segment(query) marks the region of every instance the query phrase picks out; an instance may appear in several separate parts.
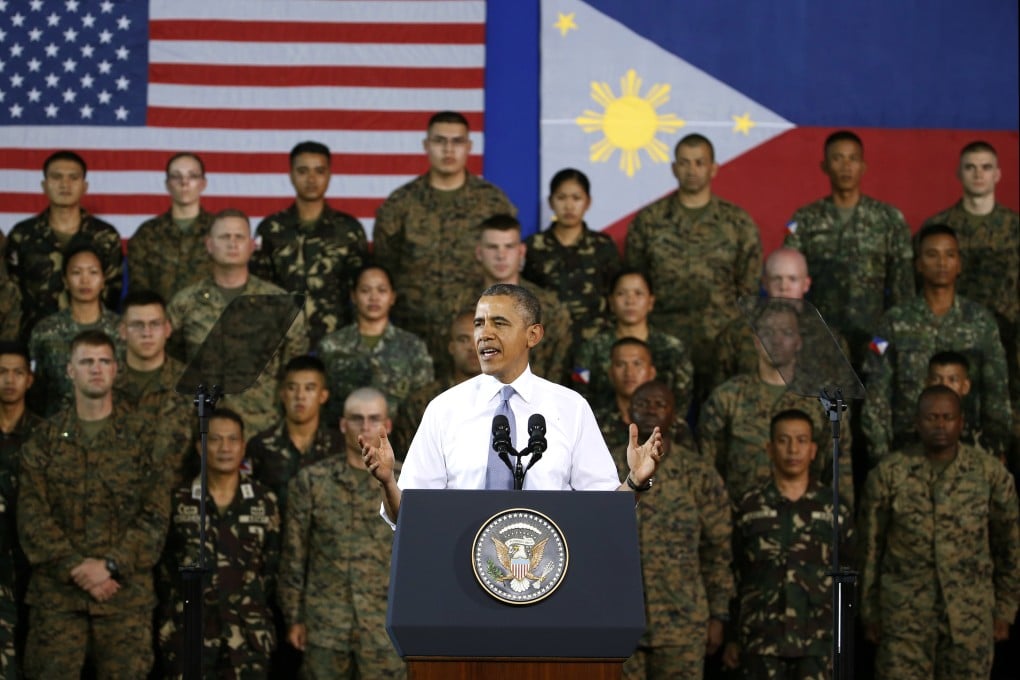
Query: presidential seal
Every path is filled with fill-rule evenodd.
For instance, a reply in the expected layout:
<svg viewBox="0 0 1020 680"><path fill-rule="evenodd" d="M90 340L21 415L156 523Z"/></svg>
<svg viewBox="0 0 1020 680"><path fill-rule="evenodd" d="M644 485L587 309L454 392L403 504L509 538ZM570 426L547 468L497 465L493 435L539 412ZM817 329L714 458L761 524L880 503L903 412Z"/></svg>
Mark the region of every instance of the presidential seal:
<svg viewBox="0 0 1020 680"><path fill-rule="evenodd" d="M486 521L478 531L472 544L472 563L475 576L484 589L495 598L509 604L529 604L547 598L560 584L568 568L568 549L561 530L548 516L530 509L516 508L502 511Z"/></svg>

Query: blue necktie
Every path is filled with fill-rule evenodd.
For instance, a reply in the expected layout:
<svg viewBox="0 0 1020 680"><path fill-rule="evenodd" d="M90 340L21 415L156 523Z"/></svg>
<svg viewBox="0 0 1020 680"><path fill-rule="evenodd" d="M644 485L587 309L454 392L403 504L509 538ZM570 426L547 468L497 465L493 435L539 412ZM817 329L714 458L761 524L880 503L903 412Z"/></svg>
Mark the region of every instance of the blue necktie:
<svg viewBox="0 0 1020 680"><path fill-rule="evenodd" d="M486 475L485 489L504 490L512 490L514 486L513 475L511 471L499 457L495 450L491 445L491 438ZM514 415L508 401L515 391L512 386L506 385L500 389L500 403L493 416L502 415L506 416L509 422L511 443L512 447L516 428Z"/></svg>

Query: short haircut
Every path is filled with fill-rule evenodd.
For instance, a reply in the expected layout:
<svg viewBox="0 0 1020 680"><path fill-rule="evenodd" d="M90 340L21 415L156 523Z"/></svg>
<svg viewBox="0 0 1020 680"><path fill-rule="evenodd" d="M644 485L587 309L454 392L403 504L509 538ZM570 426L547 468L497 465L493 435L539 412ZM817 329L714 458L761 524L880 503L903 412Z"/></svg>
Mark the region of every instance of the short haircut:
<svg viewBox="0 0 1020 680"><path fill-rule="evenodd" d="M66 278L71 260L76 256L83 253L90 253L95 256L100 265L101 271L104 267L103 258L92 241L78 241L72 243L71 247L64 253L61 271L63 276Z"/></svg>
<svg viewBox="0 0 1020 680"><path fill-rule="evenodd" d="M250 220L246 213L239 209L233 208L227 208L222 210L221 210L214 215L212 222L214 224L225 218L240 218L248 225L249 233L251 228Z"/></svg>
<svg viewBox="0 0 1020 680"><path fill-rule="evenodd" d="M242 417L234 410L224 407L216 407L208 417L209 421L216 419L231 421L238 425L243 439L245 427Z"/></svg>
<svg viewBox="0 0 1020 680"><path fill-rule="evenodd" d="M924 241L928 238L939 235L949 236L958 243L958 236L956 231L948 225L940 223L926 225L919 230L916 236L917 250L917 255L920 255L921 246Z"/></svg>
<svg viewBox="0 0 1020 680"><path fill-rule="evenodd" d="M31 371L31 360L27 344L13 340L0 340L0 355L13 355L22 357Z"/></svg>
<svg viewBox="0 0 1020 680"><path fill-rule="evenodd" d="M373 261L369 261L361 266L354 274L351 280L354 288L356 288L364 274L370 271L378 271L384 274L391 288L394 288L393 277L390 271L384 266Z"/></svg>
<svg viewBox="0 0 1020 680"><path fill-rule="evenodd" d="M125 297L122 303L122 310L125 314L130 307L141 306L158 305L166 312L166 300L158 293L150 289L139 289L137 290L131 290Z"/></svg>
<svg viewBox="0 0 1020 680"><path fill-rule="evenodd" d="M193 152L184 151L186 152L179 152L172 155L168 160L166 164L166 173L169 178L171 165L177 160L183 158L193 158L198 164L203 177L205 174L205 167L204 162L200 156Z"/></svg>
<svg viewBox="0 0 1020 680"><path fill-rule="evenodd" d="M624 276L639 276L645 283L651 295L654 295L654 288L649 276L645 270L631 267L625 267L620 270L612 277L609 288L610 294L614 292L617 286Z"/></svg>
<svg viewBox="0 0 1020 680"><path fill-rule="evenodd" d="M49 167L53 162L60 161L69 161L77 163L81 168L83 177L87 176L87 165L83 158L78 154L69 150L59 150L48 156L44 161L42 168L44 177L46 177Z"/></svg>
<svg viewBox="0 0 1020 680"><path fill-rule="evenodd" d="M343 413L346 414L347 410L347 405L356 401L364 401L370 399L374 399L381 400L386 407L386 413L389 418L388 401L384 392L376 387L368 386L364 386L354 390L345 398L343 406Z"/></svg>
<svg viewBox="0 0 1020 680"><path fill-rule="evenodd" d="M498 283L487 288L482 292L480 297L506 296L511 297L517 310L522 316L527 325L541 324L541 304L534 294L524 287L512 284Z"/></svg>
<svg viewBox="0 0 1020 680"><path fill-rule="evenodd" d="M507 231L514 230L521 231L521 225L519 221L515 216L508 214L497 214L489 217L476 226L476 230L480 238L482 232L488 230Z"/></svg>
<svg viewBox="0 0 1020 680"><path fill-rule="evenodd" d="M621 347L632 346L643 348L651 358L651 350L647 342L632 336L627 336L618 339L613 343L610 349L610 357L616 349Z"/></svg>
<svg viewBox="0 0 1020 680"><path fill-rule="evenodd" d="M93 347L106 346L110 349L112 354L116 357L116 347L112 339L103 331L96 329L90 329L79 332L73 339L70 344L70 354L73 354L77 347L81 345Z"/></svg>
<svg viewBox="0 0 1020 680"><path fill-rule="evenodd" d="M975 140L964 146L960 153L961 158L968 153L985 152L990 153L997 158L997 151L991 144L983 140Z"/></svg>
<svg viewBox="0 0 1020 680"><path fill-rule="evenodd" d="M674 158L678 153L681 146L690 147L705 145L709 151L710 158L714 163L715 157L714 144L704 135L697 133L692 133L685 136L678 141L674 148Z"/></svg>
<svg viewBox="0 0 1020 680"><path fill-rule="evenodd" d="M312 355L307 354L295 356L286 363L283 373L285 377L292 373L303 371L312 371L320 374L324 381L326 380L326 367L321 359Z"/></svg>
<svg viewBox="0 0 1020 680"><path fill-rule="evenodd" d="M823 154L827 157L830 146L841 141L849 141L857 144L863 153L864 147L862 140L857 134L849 130L842 129L834 132L827 136L823 146Z"/></svg>
<svg viewBox="0 0 1020 680"><path fill-rule="evenodd" d="M962 401L959 395L952 389L945 385L938 384L925 387L921 392L917 401L917 414L920 415L920 409L921 405L927 398L937 396L948 396L955 402L958 411L962 411Z"/></svg>
<svg viewBox="0 0 1020 680"><path fill-rule="evenodd" d="M322 143L314 141L304 141L294 146L290 152L289 157L289 162L292 167L298 155L303 154L311 154L324 156L327 160L327 163L331 162L331 153L329 147Z"/></svg>
<svg viewBox="0 0 1020 680"><path fill-rule="evenodd" d="M557 172L550 181L550 195L555 194L562 184L568 181L575 181L581 186L585 194L590 196L590 182L587 176L582 172L574 168L566 168Z"/></svg>
<svg viewBox="0 0 1020 680"><path fill-rule="evenodd" d="M442 123L457 124L461 124L470 129L467 118L462 114L458 112L446 110L435 113L430 118L427 125L427 130L431 130L434 125Z"/></svg>
<svg viewBox="0 0 1020 680"><path fill-rule="evenodd" d="M929 370L937 366L949 366L953 365L960 366L969 374L970 365L969 361L964 354L953 350L946 350L935 353L931 356L928 363Z"/></svg>
<svg viewBox="0 0 1020 680"><path fill-rule="evenodd" d="M770 441L774 440L778 424L782 422L797 420L805 422L808 424L810 435L813 440L814 436L814 423L808 414L802 410L798 409L786 409L774 415L770 421L769 433Z"/></svg>

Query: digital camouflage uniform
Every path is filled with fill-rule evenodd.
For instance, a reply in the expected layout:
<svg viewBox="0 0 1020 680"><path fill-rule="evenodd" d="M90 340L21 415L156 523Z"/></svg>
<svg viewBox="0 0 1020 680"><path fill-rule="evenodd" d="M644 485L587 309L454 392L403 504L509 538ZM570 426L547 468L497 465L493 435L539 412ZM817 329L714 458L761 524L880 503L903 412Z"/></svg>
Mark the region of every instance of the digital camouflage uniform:
<svg viewBox="0 0 1020 680"><path fill-rule="evenodd" d="M431 381L434 377L432 362L425 343L413 334L388 323L382 335L372 348L367 345L355 324L348 325L322 338L315 353L325 363L330 397L323 412L328 422L338 423L343 410L343 404L349 394L360 387L371 386L378 388L386 395L390 416L398 413L401 403L415 389Z"/></svg>
<svg viewBox="0 0 1020 680"><path fill-rule="evenodd" d="M652 363L656 370L656 378L664 382L671 388L674 395L676 412L681 415L686 414L692 398L694 369L689 351L681 339L665 332L662 326L650 326L646 341L652 356ZM588 375L588 382L575 378L572 386L592 403L598 403L614 396L615 392L609 376L611 361L612 346L619 339L615 328L601 332L582 344L574 357L574 375Z"/></svg>
<svg viewBox="0 0 1020 680"><path fill-rule="evenodd" d="M746 212L734 204L713 196L705 211L696 222L687 216L679 200L679 192L674 192L639 211L628 229L625 242L625 263L647 273L656 295L655 306L649 318L656 326L684 342L698 374L708 379L715 353L711 342L727 323L740 315L736 302L738 297L757 293L762 266L762 249L758 228Z"/></svg>
<svg viewBox="0 0 1020 680"><path fill-rule="evenodd" d="M869 473L862 497L859 520L863 557L861 573L861 619L865 625L880 625L880 639L875 665L878 678L987 678L991 673L993 648L993 619L1012 622L1020 599L1020 530L1017 495L1012 477L997 459L961 444L955 458L941 471L923 455L899 452L890 455Z"/></svg>
<svg viewBox="0 0 1020 680"><path fill-rule="evenodd" d="M344 456L335 456L301 470L290 483L279 588L281 608L287 625L305 624L308 643L301 677L318 679L355 678L404 678L405 670L386 633L385 626L393 532L385 522L379 521L379 487L367 471L352 468Z"/></svg>
<svg viewBox="0 0 1020 680"><path fill-rule="evenodd" d="M625 420L615 397L592 406L593 412L607 446L612 451L622 447L624 452L629 441L629 421Z"/></svg>
<svg viewBox="0 0 1020 680"><path fill-rule="evenodd" d="M398 296L392 318L395 324L424 339L435 362L446 353L445 339L449 322L458 309L449 302L462 288L475 282L482 273L475 257L478 234L475 228L485 219L498 214L516 214L516 209L498 187L469 173L464 185L455 191L443 191L431 188L427 173L395 190L377 210L373 231L375 258L391 273Z"/></svg>
<svg viewBox="0 0 1020 680"><path fill-rule="evenodd" d="M209 275L209 257L205 243L214 215L201 208L199 213L187 229L182 229L174 220L170 211L143 222L129 239L127 245L128 286L131 291L152 290L168 302L179 290L198 282Z"/></svg>
<svg viewBox="0 0 1020 680"><path fill-rule="evenodd" d="M771 464L766 451L771 418L779 412L789 409L799 409L809 415L813 423L814 440L819 447L812 468L812 477L827 485L832 481L832 439L828 416L817 399L800 396L781 385L768 385L756 374L743 374L730 379L712 391L701 411L698 427L698 441L701 454L718 469L724 480L731 499L740 499L748 492L772 479ZM852 503L853 495L850 418L846 411L840 418L840 455L839 468L841 497Z"/></svg>
<svg viewBox="0 0 1020 680"><path fill-rule="evenodd" d="M612 238L601 232L593 231L584 225L580 238L574 245L563 245L554 234L554 227L549 227L546 231L533 234L526 239L526 255L522 277L553 292L567 307L571 315L573 344L575 348L584 340L592 337L608 325L607 297L612 280L621 267L620 254Z"/></svg>
<svg viewBox="0 0 1020 680"><path fill-rule="evenodd" d="M647 627L639 643L637 652L624 665L624 677L630 680L640 680L646 677L645 668L656 668L660 672L647 675L651 679L701 679L703 672L708 619L728 619L730 599L736 595L731 568L731 508L724 484L715 469L703 462L689 441L685 444L673 444L657 469L653 489L641 495L637 509ZM621 478L629 472L624 445L614 450L613 455Z"/></svg>
<svg viewBox="0 0 1020 680"><path fill-rule="evenodd" d="M53 231L49 225L49 208L39 215L20 222L11 229L5 248L5 260L9 276L19 287L22 299L22 339L26 339L34 326L40 319L67 307L69 303L64 287L63 276L63 254L81 243L90 243L99 253L105 280L104 298L106 306L112 310L118 310L122 285L122 254L121 237L114 227L82 210L79 230L64 247L60 247Z"/></svg>
<svg viewBox="0 0 1020 680"><path fill-rule="evenodd" d="M364 263L367 252L367 240L363 227L356 218L325 205L315 223L301 223L296 206L292 204L289 208L265 218L256 229L257 248L248 265L252 273L291 292L305 294L305 310L310 343L313 347L323 336L351 323L353 319L350 298L353 283L351 279Z"/></svg>
<svg viewBox="0 0 1020 680"><path fill-rule="evenodd" d="M892 206L862 195L849 221L840 227L838 211L830 196L801 208L793 216L783 245L803 252L812 276L812 288L807 297L818 310L825 322L839 331L850 344L852 365L859 368L872 333L884 311L913 297L913 270L909 228L899 210Z"/></svg>
<svg viewBox="0 0 1020 680"><path fill-rule="evenodd" d="M392 418L393 428L389 437L396 459L403 460L420 423L426 407L438 395L455 384L451 378L436 379L412 391L403 402L396 416Z"/></svg>
<svg viewBox="0 0 1020 680"><path fill-rule="evenodd" d="M734 553L738 594L734 615L746 678L789 677L785 674L755 674L756 670L794 665L811 672L795 676L807 680L824 680L829 677L832 640L832 493L830 488L812 479L803 496L796 500L785 498L772 480L752 490L739 501L734 516ZM849 506L840 499L840 565L852 565L853 514Z"/></svg>
<svg viewBox="0 0 1020 680"><path fill-rule="evenodd" d="M70 348L72 340L81 332L87 330L98 330L106 333L116 345L118 358L123 355L123 347L118 334L120 318L116 313L104 308L99 321L91 324L80 324L73 320L70 309L61 310L40 320L33 329L28 345L30 355L35 363L34 382L28 393L29 403L36 412L44 416L49 416L69 406L73 400L73 385L67 374L67 368L71 355Z"/></svg>
<svg viewBox="0 0 1020 680"><path fill-rule="evenodd" d="M281 346L259 376L254 386L243 393L224 397L218 405L235 411L243 417L246 432L258 432L267 429L277 422L280 417L278 386L281 369L292 357L307 353L308 345L303 314L299 313L287 333ZM227 299L211 277L178 292L167 306L167 314L174 332L167 345L167 350L176 358L189 362L194 358L206 337L227 306ZM234 358L255 350L248 345L254 337L264 339L280 330L272 326L272 321L253 313L245 318L251 325L251 329L231 329L241 337L247 337L248 341L230 349ZM255 276L249 276L241 294L255 296L286 295L285 291Z"/></svg>
<svg viewBox="0 0 1020 680"><path fill-rule="evenodd" d="M876 328L875 335L889 343L884 352L875 348L867 356L864 367L867 381L867 393L862 412L862 425L868 446L869 460L872 466L893 450L903 447L913 439L917 400L926 383L929 359L938 351L953 350L967 356L972 390L966 399L975 403L980 422L977 426L983 446L996 453L1004 452L1011 427L1011 410L1009 404L1006 361L994 318L986 308L957 294L949 311L940 318L934 315L921 296L887 311Z"/></svg>
<svg viewBox="0 0 1020 680"><path fill-rule="evenodd" d="M29 678L76 678L85 659L88 637L95 641L92 650L98 677L144 678L152 664L152 612L156 602L151 574L163 546L169 519L168 477L153 457L149 424L134 414L114 414L90 442L86 442L82 425L72 408L54 416L34 430L22 450L17 517L20 541L32 567L27 600L31 610L25 669ZM87 557L115 559L121 576L121 589L104 604L96 601L69 578L70 571Z"/></svg>
<svg viewBox="0 0 1020 680"><path fill-rule="evenodd" d="M22 315L21 296L17 284L0 271L0 339L9 340L14 340L20 337L20 331Z"/></svg>
<svg viewBox="0 0 1020 680"><path fill-rule="evenodd" d="M251 466L252 477L271 490L277 498L281 518L286 518L287 494L288 484L300 469L334 455L344 453L344 439L335 427L327 425L325 419L320 419L320 425L308 450L303 452L298 450L290 438L285 420L281 419L275 426L249 439L246 448L246 456Z"/></svg>
<svg viewBox="0 0 1020 680"><path fill-rule="evenodd" d="M242 474L235 496L228 506L220 509L209 494L206 500L206 559L210 565L215 564L203 597L203 669L206 677L247 679L264 678L268 668L270 654L276 646L276 633L269 603L274 594L280 557L281 525L275 495L266 487ZM159 574L170 597L161 605L162 617L159 633L161 651L165 658L168 677L182 677L184 646L184 602L179 568L198 565L201 486L197 478L192 484L173 493L170 528Z"/></svg>

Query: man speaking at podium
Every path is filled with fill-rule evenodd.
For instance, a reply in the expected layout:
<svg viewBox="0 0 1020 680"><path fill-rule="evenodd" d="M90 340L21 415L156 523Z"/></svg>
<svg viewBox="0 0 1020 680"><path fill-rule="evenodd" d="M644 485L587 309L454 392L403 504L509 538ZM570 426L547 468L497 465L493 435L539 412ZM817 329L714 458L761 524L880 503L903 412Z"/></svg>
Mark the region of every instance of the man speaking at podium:
<svg viewBox="0 0 1020 680"><path fill-rule="evenodd" d="M617 490L641 493L651 488L653 476L662 456L662 436L657 427L642 446L638 444L637 427L631 424L627 454L629 473L623 485L618 480L616 469L589 405L576 392L533 375L529 366L529 351L543 339L540 304L528 290L512 284L497 284L485 289L477 303L474 320L474 339L483 374L455 386L435 398L427 408L407 454L398 483L393 474L394 454L384 431L361 436L364 459L370 471L383 487L383 517L394 524L398 516L402 489L514 489L514 476L506 462L492 449L500 418L508 419L511 446L528 453L537 437L544 440L544 453L529 453L522 461L525 467L533 463L523 482L524 490Z"/></svg>

